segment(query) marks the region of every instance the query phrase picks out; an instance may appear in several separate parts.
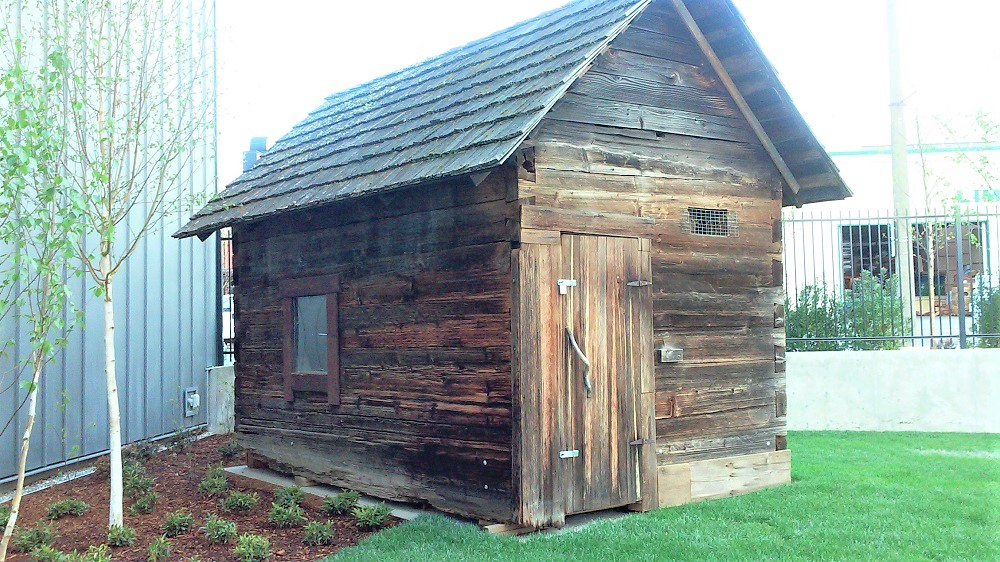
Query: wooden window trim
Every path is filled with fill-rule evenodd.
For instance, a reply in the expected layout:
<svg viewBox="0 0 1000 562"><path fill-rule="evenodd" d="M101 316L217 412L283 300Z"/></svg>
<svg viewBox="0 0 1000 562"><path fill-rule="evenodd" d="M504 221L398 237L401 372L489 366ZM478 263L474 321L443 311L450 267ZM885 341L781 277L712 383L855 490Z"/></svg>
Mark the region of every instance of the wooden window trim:
<svg viewBox="0 0 1000 562"><path fill-rule="evenodd" d="M340 284L338 275L326 275L283 280L278 283L278 291L282 301L283 331L283 387L285 401L294 402L294 391L326 392L328 405L340 405L339 322L338 316ZM326 296L327 332L327 373L298 373L293 370L295 357L294 326L295 321L294 308L295 297Z"/></svg>

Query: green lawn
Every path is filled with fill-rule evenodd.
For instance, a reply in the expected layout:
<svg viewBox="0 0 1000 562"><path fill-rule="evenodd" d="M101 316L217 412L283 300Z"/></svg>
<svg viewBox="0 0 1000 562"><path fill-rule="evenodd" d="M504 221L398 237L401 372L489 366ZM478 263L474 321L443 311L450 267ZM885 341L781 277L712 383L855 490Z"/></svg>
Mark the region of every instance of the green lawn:
<svg viewBox="0 0 1000 562"><path fill-rule="evenodd" d="M788 436L793 455L793 484L738 497L660 510L597 523L572 532L532 536L526 539L489 536L471 525L455 523L442 517L425 517L385 531L331 557L327 561L380 560L430 561L489 560L615 561L654 560L1000 560L1000 435L889 433L798 432Z"/></svg>

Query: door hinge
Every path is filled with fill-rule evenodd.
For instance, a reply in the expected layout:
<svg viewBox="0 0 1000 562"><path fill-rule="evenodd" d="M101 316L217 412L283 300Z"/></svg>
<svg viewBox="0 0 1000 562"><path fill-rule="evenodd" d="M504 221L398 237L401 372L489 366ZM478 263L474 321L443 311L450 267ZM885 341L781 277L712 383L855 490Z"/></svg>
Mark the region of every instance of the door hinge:
<svg viewBox="0 0 1000 562"><path fill-rule="evenodd" d="M630 281L626 283L627 286L632 287L638 287L651 286L653 281L641 280L633 280L635 281Z"/></svg>
<svg viewBox="0 0 1000 562"><path fill-rule="evenodd" d="M644 439L637 439L629 442L629 446L640 446L650 444L654 444L656 440L652 438L646 438Z"/></svg>
<svg viewBox="0 0 1000 562"><path fill-rule="evenodd" d="M562 459L575 458L580 456L580 452L577 448L573 450L565 450L559 452L559 458Z"/></svg>
<svg viewBox="0 0 1000 562"><path fill-rule="evenodd" d="M577 281L574 279L558 279L557 284L560 295L564 295L568 294L568 288L577 286Z"/></svg>

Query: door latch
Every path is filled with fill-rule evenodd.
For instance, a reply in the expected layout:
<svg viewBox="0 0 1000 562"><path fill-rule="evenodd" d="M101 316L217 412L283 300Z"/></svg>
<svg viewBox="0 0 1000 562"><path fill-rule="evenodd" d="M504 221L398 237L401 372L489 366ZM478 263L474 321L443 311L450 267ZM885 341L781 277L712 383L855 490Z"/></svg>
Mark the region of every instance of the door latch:
<svg viewBox="0 0 1000 562"><path fill-rule="evenodd" d="M653 281L643 280L633 280L635 281L630 281L626 283L627 286L632 287L638 287L651 286Z"/></svg>
<svg viewBox="0 0 1000 562"><path fill-rule="evenodd" d="M656 348L659 363L675 363L683 361L684 357L683 349L667 347Z"/></svg>
<svg viewBox="0 0 1000 562"><path fill-rule="evenodd" d="M629 446L640 446L650 444L654 444L656 439L648 438L638 439L629 442Z"/></svg>
<svg viewBox="0 0 1000 562"><path fill-rule="evenodd" d="M559 291L559 295L564 295L568 294L568 288L577 286L577 281L574 279L558 279L557 284Z"/></svg>

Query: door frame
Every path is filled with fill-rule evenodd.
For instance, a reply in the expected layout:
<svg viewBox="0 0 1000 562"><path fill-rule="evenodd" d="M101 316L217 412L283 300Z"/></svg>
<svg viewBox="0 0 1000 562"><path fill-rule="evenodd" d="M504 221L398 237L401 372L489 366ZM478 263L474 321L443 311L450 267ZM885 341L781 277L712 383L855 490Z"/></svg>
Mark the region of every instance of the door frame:
<svg viewBox="0 0 1000 562"><path fill-rule="evenodd" d="M560 350L567 344L562 329L562 304L556 283L561 269L561 238L563 234L581 234L635 239L639 241L641 280L652 281L649 228L652 219L622 215L629 221L641 221L646 228L627 229L618 227L601 229L592 224L581 229L578 224L554 225L544 229L532 228L522 222L521 239L511 250L512 293L512 404L513 408L512 463L515 495L514 516L518 524L531 527L561 526L567 517L556 464L560 444L554 431L555 378L563 367ZM655 391L652 313L652 286L645 285L637 288L640 292L638 342L639 364L637 408L640 414L638 468L639 501L628 506L638 512L657 508Z"/></svg>

